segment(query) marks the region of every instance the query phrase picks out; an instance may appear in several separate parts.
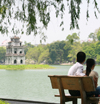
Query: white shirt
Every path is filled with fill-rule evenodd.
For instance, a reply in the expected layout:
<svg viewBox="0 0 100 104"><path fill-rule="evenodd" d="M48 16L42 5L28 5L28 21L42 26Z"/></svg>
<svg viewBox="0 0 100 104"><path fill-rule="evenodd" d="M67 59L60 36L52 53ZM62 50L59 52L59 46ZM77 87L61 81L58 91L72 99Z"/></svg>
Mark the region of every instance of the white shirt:
<svg viewBox="0 0 100 104"><path fill-rule="evenodd" d="M69 69L68 74L68 75L73 76L73 75L76 76L76 75L83 76L86 74L84 73L83 72L83 65L78 62L77 62Z"/></svg>

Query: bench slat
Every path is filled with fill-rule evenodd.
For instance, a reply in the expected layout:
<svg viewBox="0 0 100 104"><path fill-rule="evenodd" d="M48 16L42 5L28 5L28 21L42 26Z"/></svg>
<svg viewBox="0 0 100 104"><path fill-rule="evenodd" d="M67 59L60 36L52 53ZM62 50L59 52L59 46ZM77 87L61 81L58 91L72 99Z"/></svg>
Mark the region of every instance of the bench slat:
<svg viewBox="0 0 100 104"><path fill-rule="evenodd" d="M81 98L81 96L73 96L65 95L65 97L70 98ZM60 95L55 95L55 97L60 97Z"/></svg>

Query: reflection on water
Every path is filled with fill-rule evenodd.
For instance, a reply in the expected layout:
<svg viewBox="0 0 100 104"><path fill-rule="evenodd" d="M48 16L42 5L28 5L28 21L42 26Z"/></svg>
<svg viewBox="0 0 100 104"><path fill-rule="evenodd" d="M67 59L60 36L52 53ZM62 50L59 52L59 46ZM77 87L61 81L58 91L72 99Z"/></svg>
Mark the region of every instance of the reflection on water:
<svg viewBox="0 0 100 104"><path fill-rule="evenodd" d="M59 98L54 97L54 93L55 94L59 93L58 90L55 90L51 88L50 78L49 80L48 75L67 75L68 69L71 67L69 66L62 66L58 65L54 67L56 67L56 69L39 70L32 70L16 71L12 71L0 70L0 98L5 98L20 99L31 100L40 101L55 102L59 102ZM99 73L100 73L100 66L96 66L95 70ZM99 84L100 86L100 83Z"/></svg>

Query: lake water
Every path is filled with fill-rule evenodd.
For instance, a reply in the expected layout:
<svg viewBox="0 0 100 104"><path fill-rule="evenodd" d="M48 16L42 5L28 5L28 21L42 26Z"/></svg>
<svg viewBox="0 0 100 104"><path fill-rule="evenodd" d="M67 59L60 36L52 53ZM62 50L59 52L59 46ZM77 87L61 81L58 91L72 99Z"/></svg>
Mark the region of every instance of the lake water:
<svg viewBox="0 0 100 104"><path fill-rule="evenodd" d="M52 89L49 77L47 76L50 75L67 75L68 69L71 67L69 66L63 66L59 65L55 65L53 66L57 68L56 69L52 69L32 70L14 71L0 70L0 98L6 98L17 99L32 100L37 101L54 102L59 102L59 98L53 96L58 93L59 93L58 90ZM100 72L100 66L96 66L95 69L99 74ZM99 82L98 84L100 85L100 80L97 82ZM70 104L72 103L67 103ZM84 67L85 69L85 66Z"/></svg>

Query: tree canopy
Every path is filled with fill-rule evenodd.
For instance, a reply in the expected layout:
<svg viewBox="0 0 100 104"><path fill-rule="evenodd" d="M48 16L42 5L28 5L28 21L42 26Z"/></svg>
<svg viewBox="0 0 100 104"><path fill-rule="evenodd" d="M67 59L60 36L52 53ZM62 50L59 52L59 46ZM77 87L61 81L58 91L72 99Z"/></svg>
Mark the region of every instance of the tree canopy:
<svg viewBox="0 0 100 104"><path fill-rule="evenodd" d="M65 63L70 64L71 62L75 63L76 61L76 56L77 52L82 51L86 53L86 59L91 58L95 59L97 64L100 64L100 43L99 39L93 40L94 36L93 37L93 33L95 36L99 34L100 28L95 31L97 32L92 33L92 37L89 38L93 38L92 39L85 41L84 42L80 41L79 37L77 33L72 33L72 34L67 36L66 39L68 40L62 41L57 41L50 44L45 45L41 45L35 46L33 48L28 46L29 48L27 52L26 53L26 59L30 60L30 59L34 61L36 63L40 63L44 64L42 63L49 64L58 64ZM70 38L74 40L73 43L73 45L70 41Z"/></svg>
<svg viewBox="0 0 100 104"><path fill-rule="evenodd" d="M50 21L51 13L52 9L50 8L54 8L55 10L55 16L61 18L61 21L60 26L62 26L64 22L63 19L64 14L66 10L65 7L68 6L69 10L66 11L70 14L71 23L70 24L70 29L79 28L78 21L80 19L81 5L83 0L0 0L0 32L3 33L8 33L8 27L13 23L13 26L11 30L15 34L19 33L19 31L22 35L24 32L24 26L26 26L26 32L28 35L34 32L34 36L35 35L40 32L40 31L45 28L46 30ZM97 0L92 0L94 7L94 14L96 17L97 19L97 13L100 13L98 6L98 4ZM89 6L90 0L85 0L87 1L87 5L86 18L87 20L89 17ZM17 21L21 22L23 24L21 29L16 28ZM42 25L38 25L38 22L42 23L40 24ZM64 30L64 28L61 29ZM46 36L42 37L45 38L45 37ZM14 22L12 22L13 20Z"/></svg>

